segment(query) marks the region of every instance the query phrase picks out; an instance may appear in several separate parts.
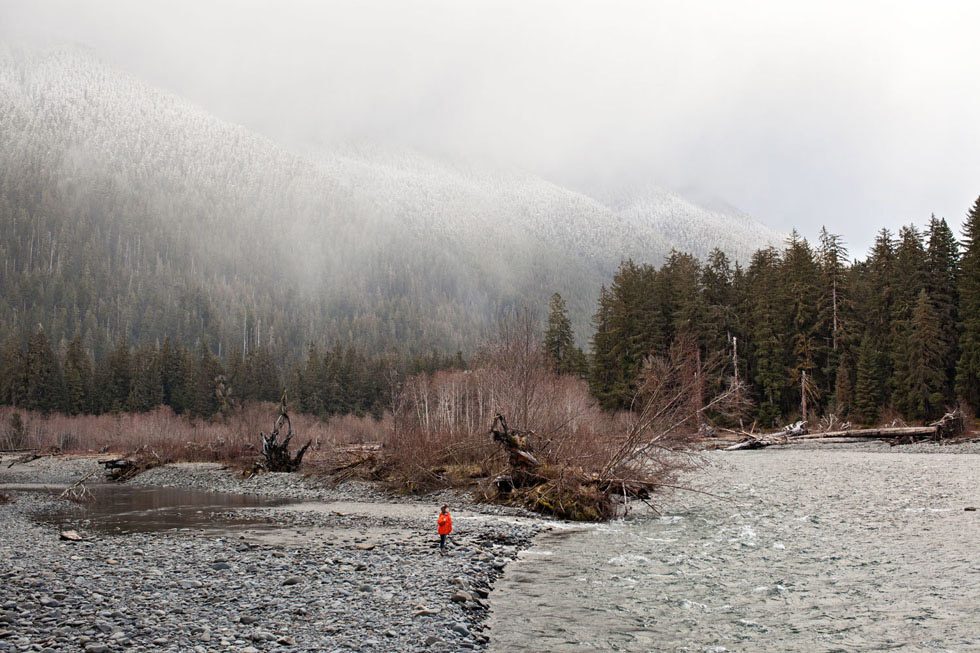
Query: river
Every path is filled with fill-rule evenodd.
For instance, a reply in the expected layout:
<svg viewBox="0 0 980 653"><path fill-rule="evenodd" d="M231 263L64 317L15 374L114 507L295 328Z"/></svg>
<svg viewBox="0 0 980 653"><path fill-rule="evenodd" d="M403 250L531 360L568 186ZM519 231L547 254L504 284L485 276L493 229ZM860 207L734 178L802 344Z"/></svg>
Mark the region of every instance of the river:
<svg viewBox="0 0 980 653"><path fill-rule="evenodd" d="M630 519L602 525L556 529L543 535L509 567L492 595L491 650L500 651L886 651L980 651L980 513L964 509L980 506L980 455L887 453L844 450L771 450L707 454L708 466L687 482L717 496L679 491L665 501L662 516Z"/></svg>

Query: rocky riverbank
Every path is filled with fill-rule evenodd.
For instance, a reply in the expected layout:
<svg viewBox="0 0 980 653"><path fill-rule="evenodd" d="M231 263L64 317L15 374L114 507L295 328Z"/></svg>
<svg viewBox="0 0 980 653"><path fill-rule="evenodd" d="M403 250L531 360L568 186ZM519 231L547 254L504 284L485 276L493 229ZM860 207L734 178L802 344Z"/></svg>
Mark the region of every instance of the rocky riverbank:
<svg viewBox="0 0 980 653"><path fill-rule="evenodd" d="M78 479L96 464L93 459L47 458L9 468L0 462L0 480L14 500L0 510L0 651L113 651L126 649L172 651L451 651L484 649L488 593L506 566L546 524L497 507L460 504L460 497L444 495L406 502L357 483L333 489L297 475L263 475L247 480L215 465L177 465L152 470L133 482L140 485L189 487L224 492L243 492L294 501L289 505L247 509L249 520L264 522L262 527L197 528L114 535L87 528L85 508L79 508L53 525L37 517L65 507L55 494L24 490L26 484L63 484ZM456 529L448 556L440 555L435 545L434 520L439 502L449 499L454 508ZM80 543L59 540L59 530L75 526L86 539Z"/></svg>

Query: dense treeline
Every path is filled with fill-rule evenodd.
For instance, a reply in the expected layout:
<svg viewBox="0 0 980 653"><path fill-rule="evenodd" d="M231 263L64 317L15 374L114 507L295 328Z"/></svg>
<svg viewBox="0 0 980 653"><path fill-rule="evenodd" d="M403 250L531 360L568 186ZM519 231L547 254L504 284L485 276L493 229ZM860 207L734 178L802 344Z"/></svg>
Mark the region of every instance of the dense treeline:
<svg viewBox="0 0 980 653"><path fill-rule="evenodd" d="M554 373L588 377L593 395L607 409L630 408L645 357L666 352L682 336L695 338L701 359L723 363L706 383L718 387L735 377L748 388L759 423L770 426L801 413L804 403L813 414L831 414L860 423L871 423L894 413L910 420L932 420L957 403L980 411L980 197L968 214L962 247L945 220L932 218L923 232L910 224L896 235L881 229L866 260L850 262L842 237L822 231L815 247L794 232L781 251L771 247L757 252L745 269L716 249L705 262L675 251L661 268L626 261L600 295L590 358L577 347L565 302L558 293L552 297L542 345ZM322 417L345 414L380 416L392 403L401 380L414 373L466 367L461 353L408 358L378 354L344 344L325 350L310 344L304 360L283 363L271 347L248 344L221 358L203 341L192 349L166 337L160 346L133 345L121 338L110 351L94 356L79 338L54 346L42 328L29 336L9 337L0 351L0 403L47 413L57 411L70 414L149 410L163 404L179 414L201 417L221 416L243 401L275 401L286 387L297 410Z"/></svg>
<svg viewBox="0 0 980 653"><path fill-rule="evenodd" d="M268 348L257 348L221 361L204 344L193 350L165 339L160 348L144 346L134 348L122 340L104 356L94 360L77 337L60 352L53 348L44 330L38 330L24 343L10 338L0 352L0 405L11 405L43 413L96 414L111 412L147 412L161 405L170 407L177 414L206 418L220 418L245 401L277 401L285 388L297 410L321 417L351 414L379 418L390 401L393 376L465 366L461 354L446 356L437 354L401 361L371 357L354 347L337 347L321 352L314 345L309 348L305 361L283 369Z"/></svg>
<svg viewBox="0 0 980 653"><path fill-rule="evenodd" d="M645 355L663 353L682 332L696 337L703 357L725 360L721 376L738 378L750 388L758 421L769 426L800 412L804 401L817 414L830 413L862 423L873 423L891 410L910 420L932 419L961 400L974 411L980 410L980 198L970 211L964 230L963 250L945 220L932 218L923 232L910 224L896 234L881 229L867 260L850 262L842 237L822 230L815 246L793 232L782 251L772 248L757 251L746 268L733 263L718 249L704 263L676 251L661 268L624 261L610 286L602 289L596 314L590 382L595 395L606 408L628 407L635 392L637 375Z"/></svg>

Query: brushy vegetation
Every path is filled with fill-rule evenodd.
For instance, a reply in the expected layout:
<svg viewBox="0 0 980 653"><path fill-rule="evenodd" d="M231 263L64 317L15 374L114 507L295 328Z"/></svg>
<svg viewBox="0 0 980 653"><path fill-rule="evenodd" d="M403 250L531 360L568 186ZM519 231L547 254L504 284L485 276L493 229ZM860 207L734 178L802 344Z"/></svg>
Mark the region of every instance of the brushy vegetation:
<svg viewBox="0 0 980 653"><path fill-rule="evenodd" d="M709 369L692 352L693 342L682 337L666 356L647 358L632 411L604 412L590 395L586 382L577 377L557 374L547 353L539 344L533 323L526 317L509 327L476 359L472 370L411 377L398 394L393 427L385 443L386 480L398 489L421 492L481 478L483 497L568 519L605 520L617 513L620 496L648 501L655 492L678 485L678 475L698 464L696 445L699 429L711 415L721 415L744 404L740 385L733 381L707 399L702 381ZM535 463L530 481L502 491L492 480L512 472L506 453L489 436L489 426L500 412L526 433Z"/></svg>
<svg viewBox="0 0 980 653"><path fill-rule="evenodd" d="M277 407L274 403L248 404L223 421L193 420L185 416L178 416L164 406L148 413L125 413L90 416L83 415L71 416L55 413L49 415L0 407L0 428L9 430L11 424L18 424L24 435L19 447L37 450L58 450L69 453L152 451L165 460L214 461L243 464L260 455L261 443L259 432L267 429L270 416L276 415ZM325 421L306 415L295 415L294 428L305 437L313 440L312 451L325 454L340 446L369 442L380 442L391 422L390 418L379 420L367 417L344 416Z"/></svg>

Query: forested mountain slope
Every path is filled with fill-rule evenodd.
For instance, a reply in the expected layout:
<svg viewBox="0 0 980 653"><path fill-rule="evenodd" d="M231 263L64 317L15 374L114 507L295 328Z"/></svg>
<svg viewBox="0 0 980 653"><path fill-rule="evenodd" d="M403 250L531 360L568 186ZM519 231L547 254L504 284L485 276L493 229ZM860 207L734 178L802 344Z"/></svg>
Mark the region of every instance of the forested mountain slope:
<svg viewBox="0 0 980 653"><path fill-rule="evenodd" d="M701 255L717 244L742 261L779 236L744 216L734 221L669 194L646 194L643 201L614 206L523 173L472 169L402 153L329 153L318 159L300 157L243 128L219 120L182 99L153 88L75 49L38 52L0 49L0 334L21 334L42 325L55 343L78 335L98 354L120 339L153 343L169 336L190 344L205 340L215 351L259 342L289 354L299 354L309 342L355 341L372 348L468 350L501 315L520 303L544 308L553 291L565 295L579 337L586 336L600 285L609 280L623 258L659 264L672 247Z"/></svg>

